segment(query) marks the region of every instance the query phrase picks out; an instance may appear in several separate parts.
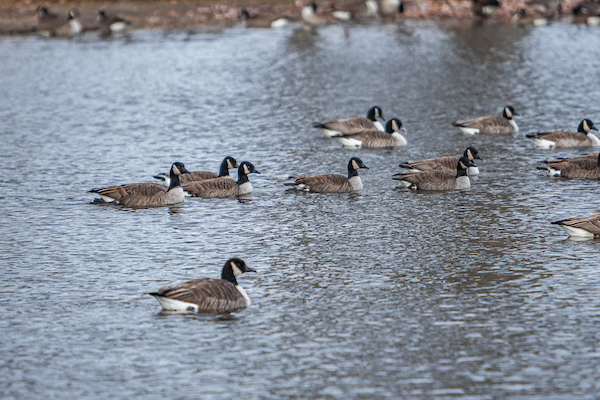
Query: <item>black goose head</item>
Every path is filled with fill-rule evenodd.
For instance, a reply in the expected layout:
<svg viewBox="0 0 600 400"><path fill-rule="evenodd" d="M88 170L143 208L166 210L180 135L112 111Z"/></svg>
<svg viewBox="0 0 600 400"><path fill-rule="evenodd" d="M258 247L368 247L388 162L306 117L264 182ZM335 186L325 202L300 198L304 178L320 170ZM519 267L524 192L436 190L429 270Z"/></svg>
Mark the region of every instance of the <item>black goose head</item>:
<svg viewBox="0 0 600 400"><path fill-rule="evenodd" d="M311 9L313 13L316 13L317 9L317 4L314 2L310 2L309 4L309 8Z"/></svg>
<svg viewBox="0 0 600 400"><path fill-rule="evenodd" d="M225 157L221 164L219 176L229 176L229 170L231 169L238 168L238 166L237 162L233 157L229 156Z"/></svg>
<svg viewBox="0 0 600 400"><path fill-rule="evenodd" d="M503 117L509 120L510 120L514 117L512 116L518 116L520 115L516 113L514 107L513 107L509 105L509 106L504 107L503 112Z"/></svg>
<svg viewBox="0 0 600 400"><path fill-rule="evenodd" d="M586 134L593 130L594 131L598 131L598 130L590 119L585 119L583 120L582 120L578 128L578 132L584 133Z"/></svg>
<svg viewBox="0 0 600 400"><path fill-rule="evenodd" d="M71 20L79 17L79 13L77 9L70 9L68 15L69 20Z"/></svg>
<svg viewBox="0 0 600 400"><path fill-rule="evenodd" d="M469 147L465 150L464 155L464 156L471 160L477 159L482 160L482 158L478 156L478 151L476 148L472 147Z"/></svg>
<svg viewBox="0 0 600 400"><path fill-rule="evenodd" d="M225 264L222 271L221 279L227 280L236 285L237 285L236 277L246 272L257 272L257 271L247 266L245 262L238 258L230 258Z"/></svg>
<svg viewBox="0 0 600 400"><path fill-rule="evenodd" d="M372 121L376 121L383 118L383 116L381 108L377 106L373 106L368 110L367 117L369 119Z"/></svg>
<svg viewBox="0 0 600 400"><path fill-rule="evenodd" d="M171 177L176 176L178 176L185 173L189 173L189 172L185 167L183 163L179 162L175 162L172 166L170 171L170 175Z"/></svg>
<svg viewBox="0 0 600 400"><path fill-rule="evenodd" d="M240 184L248 181L248 179L247 175L253 173L261 174L258 170L256 170L252 163L245 161L239 165L238 170L238 184Z"/></svg>
<svg viewBox="0 0 600 400"><path fill-rule="evenodd" d="M352 157L349 162L348 165L348 175L349 179L350 177L358 175L357 170L360 169L369 169L362 161L360 158L356 157Z"/></svg>
<svg viewBox="0 0 600 400"><path fill-rule="evenodd" d="M403 126L401 121L397 118L393 118L386 122L385 130L386 132L391 134L395 132L401 131L405 132L405 128Z"/></svg>

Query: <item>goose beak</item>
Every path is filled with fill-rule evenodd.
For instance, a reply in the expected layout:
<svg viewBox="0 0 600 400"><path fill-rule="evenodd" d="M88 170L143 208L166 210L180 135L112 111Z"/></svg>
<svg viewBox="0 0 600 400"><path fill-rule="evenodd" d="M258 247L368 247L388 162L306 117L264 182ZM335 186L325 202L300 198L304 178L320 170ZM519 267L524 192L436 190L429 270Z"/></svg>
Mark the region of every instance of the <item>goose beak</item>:
<svg viewBox="0 0 600 400"><path fill-rule="evenodd" d="M515 116L519 116L521 115L515 112L513 115Z"/></svg>
<svg viewBox="0 0 600 400"><path fill-rule="evenodd" d="M595 127L594 127L592 128L591 129L591 130L596 131L597 131L599 130Z"/></svg>
<svg viewBox="0 0 600 400"><path fill-rule="evenodd" d="M256 273L257 271L251 268L246 266L245 272L254 272Z"/></svg>
<svg viewBox="0 0 600 400"><path fill-rule="evenodd" d="M187 173L191 173L184 167L183 171L181 171L182 174Z"/></svg>
<svg viewBox="0 0 600 400"><path fill-rule="evenodd" d="M406 129L403 127L401 127L400 130L401 131L405 133L406 133Z"/></svg>
<svg viewBox="0 0 600 400"><path fill-rule="evenodd" d="M475 159L482 160L482 158L478 156L476 156Z"/></svg>
<svg viewBox="0 0 600 400"><path fill-rule="evenodd" d="M258 170L254 170L256 171L252 171L254 172L252 173L261 174Z"/></svg>

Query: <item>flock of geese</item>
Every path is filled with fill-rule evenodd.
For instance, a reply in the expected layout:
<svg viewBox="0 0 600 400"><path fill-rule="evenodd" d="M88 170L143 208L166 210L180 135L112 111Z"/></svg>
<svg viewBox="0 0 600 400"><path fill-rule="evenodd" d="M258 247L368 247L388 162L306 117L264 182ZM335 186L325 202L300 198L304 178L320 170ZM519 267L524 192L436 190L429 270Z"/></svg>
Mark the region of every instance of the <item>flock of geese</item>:
<svg viewBox="0 0 600 400"><path fill-rule="evenodd" d="M246 195L253 191L248 175L260 172L247 160L239 164L233 157L228 156L223 159L218 174L207 171L188 171L182 162L175 162L168 173L162 173L154 176L160 183L146 182L96 188L89 191L100 196L94 203L112 203L127 207L148 207L172 205L183 202L186 196L208 198ZM163 288L149 294L156 298L165 311L188 312L228 312L247 307L250 300L235 278L245 272L256 272L245 264L242 259L234 258L227 261L222 270L221 279L198 279ZM408 171L391 176L405 188L432 191L464 190L470 187L470 176L480 174L474 160L481 160L475 147L468 147L460 157L450 156L408 161L399 165ZM339 140L345 146L364 148L387 148L407 145L406 141L400 133L405 131L400 120L396 118L385 121L380 107L375 106L368 110L366 118L358 116L315 123L314 127L320 129L326 137ZM357 171L368 168L359 157L349 159L347 175L330 174L290 176L291 181L283 183L295 190L316 193L347 193L359 191L364 187ZM540 148L585 148L600 145L600 141L592 132L597 130L591 120L583 119L576 131L533 132L526 135ZM600 178L600 153L590 153L583 156L544 161L540 167L550 175L571 178ZM467 135L486 134L509 134L518 132L519 128L513 118L518 115L512 106L505 106L501 114L457 121L452 124ZM579 217L555 222L573 237L600 238L600 213L586 217ZM238 168L238 181L230 178L229 171Z"/></svg>

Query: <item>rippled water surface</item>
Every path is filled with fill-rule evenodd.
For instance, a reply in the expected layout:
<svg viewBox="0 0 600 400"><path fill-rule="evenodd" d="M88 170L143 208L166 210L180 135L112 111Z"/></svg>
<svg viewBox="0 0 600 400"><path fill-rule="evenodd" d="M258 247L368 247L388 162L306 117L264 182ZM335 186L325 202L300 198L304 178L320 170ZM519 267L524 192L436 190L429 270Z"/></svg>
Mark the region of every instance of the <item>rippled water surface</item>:
<svg viewBox="0 0 600 400"><path fill-rule="evenodd" d="M536 169L536 161L594 150L538 150L523 136L527 131L562 128L575 130L582 118L599 120L600 30L561 23L536 29L408 21L398 26L330 26L311 33L299 27L280 30L229 30L197 33L134 32L127 38L100 41L93 34L74 41L19 37L0 38L0 199L0 277L3 287L0 296L0 392L2 398L185 399L197 398L592 399L600 393L600 242L572 242L550 221L598 212L599 181L550 179ZM94 197L86 192L97 186L145 181L180 160L191 170L215 170L225 155L252 162L262 174L250 176L255 190L250 201L188 199L182 206L135 210L90 204ZM228 315L162 315L158 303L145 293L170 283L201 277L218 277L225 259L238 255L259 272L238 279L253 301L249 309ZM469 192L422 193L400 190L390 178L407 159L461 154L469 144L480 149L480 173ZM395 150L350 150L311 127L318 120L361 114L377 103L388 117L400 117L408 132L408 146ZM349 157L358 155L370 169L361 171L364 187L362 194L315 195L286 192L283 183L289 174L345 172ZM451 126L453 120L497 113L508 103L517 109L521 131L513 135L467 137Z"/></svg>

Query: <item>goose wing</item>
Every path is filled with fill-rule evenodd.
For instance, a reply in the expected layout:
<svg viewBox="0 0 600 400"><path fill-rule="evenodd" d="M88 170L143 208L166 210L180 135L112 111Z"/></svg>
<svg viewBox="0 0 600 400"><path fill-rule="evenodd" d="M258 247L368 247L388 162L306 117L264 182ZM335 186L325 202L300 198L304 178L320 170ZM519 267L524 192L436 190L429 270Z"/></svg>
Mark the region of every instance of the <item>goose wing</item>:
<svg viewBox="0 0 600 400"><path fill-rule="evenodd" d="M570 141L575 140L579 142L584 141L588 138L585 134L580 134L576 132L562 131L554 131L552 132L533 132L526 135L527 137L532 138L542 139L555 142L566 140Z"/></svg>
<svg viewBox="0 0 600 400"><path fill-rule="evenodd" d="M503 133L512 132L513 128L509 121L502 116L487 116L474 119L465 120L459 121L454 122L453 125L459 127L465 127L479 129L481 133Z"/></svg>
<svg viewBox="0 0 600 400"><path fill-rule="evenodd" d="M592 170L598 167L597 157L590 157L584 156L573 158L562 159L550 161L546 161L545 164L554 169L558 170L571 169L575 169Z"/></svg>
<svg viewBox="0 0 600 400"><path fill-rule="evenodd" d="M401 180L410 183L419 189L426 190L432 190L439 191L456 189L456 172L437 170L431 170L429 171L401 174Z"/></svg>
<svg viewBox="0 0 600 400"><path fill-rule="evenodd" d="M585 169L578 166L570 166L566 168L561 170L560 176L566 178L600 178L600 168L597 162L595 162L595 168L591 169Z"/></svg>
<svg viewBox="0 0 600 400"><path fill-rule="evenodd" d="M294 177L296 184L308 187L310 192L319 193L334 193L351 192L353 189L347 177L336 174L322 174L324 175Z"/></svg>
<svg viewBox="0 0 600 400"><path fill-rule="evenodd" d="M126 184L118 186L112 186L93 189L88 192L92 193L96 193L104 197L110 198L120 203L125 199L136 198L145 198L167 193L167 189L165 186L154 183L135 183L131 184Z"/></svg>
<svg viewBox="0 0 600 400"><path fill-rule="evenodd" d="M197 197L203 197L207 198L218 197L225 197L240 194L238 193L239 185L233 179L226 177L217 178L200 181L195 181L182 185L183 189L191 195Z"/></svg>
<svg viewBox="0 0 600 400"><path fill-rule="evenodd" d="M180 175L180 180L182 184L188 183L189 182L206 180L211 179L218 178L218 175L212 172L208 171L194 171Z"/></svg>
<svg viewBox="0 0 600 400"><path fill-rule="evenodd" d="M417 169L421 171L438 170L447 170L452 172L457 170L459 158L452 156L444 156L446 157L441 157L419 160L414 161L410 161L404 164L401 164L402 167L409 168Z"/></svg>
<svg viewBox="0 0 600 400"><path fill-rule="evenodd" d="M223 279L201 278L166 287L159 289L156 295L188 303L197 304L199 307L199 311L222 311L231 310L247 306L247 302L243 296L233 283Z"/></svg>
<svg viewBox="0 0 600 400"><path fill-rule="evenodd" d="M600 214L595 214L590 216L584 217L577 217L564 220L560 221L553 222L553 224L563 225L575 228L582 229L591 233L595 235L600 235Z"/></svg>
<svg viewBox="0 0 600 400"><path fill-rule="evenodd" d="M376 129L375 125L370 119L363 117L351 117L343 119L331 121L326 121L319 123L315 124L315 127L329 130L341 132L343 134L347 134L358 133L362 131L367 130Z"/></svg>

